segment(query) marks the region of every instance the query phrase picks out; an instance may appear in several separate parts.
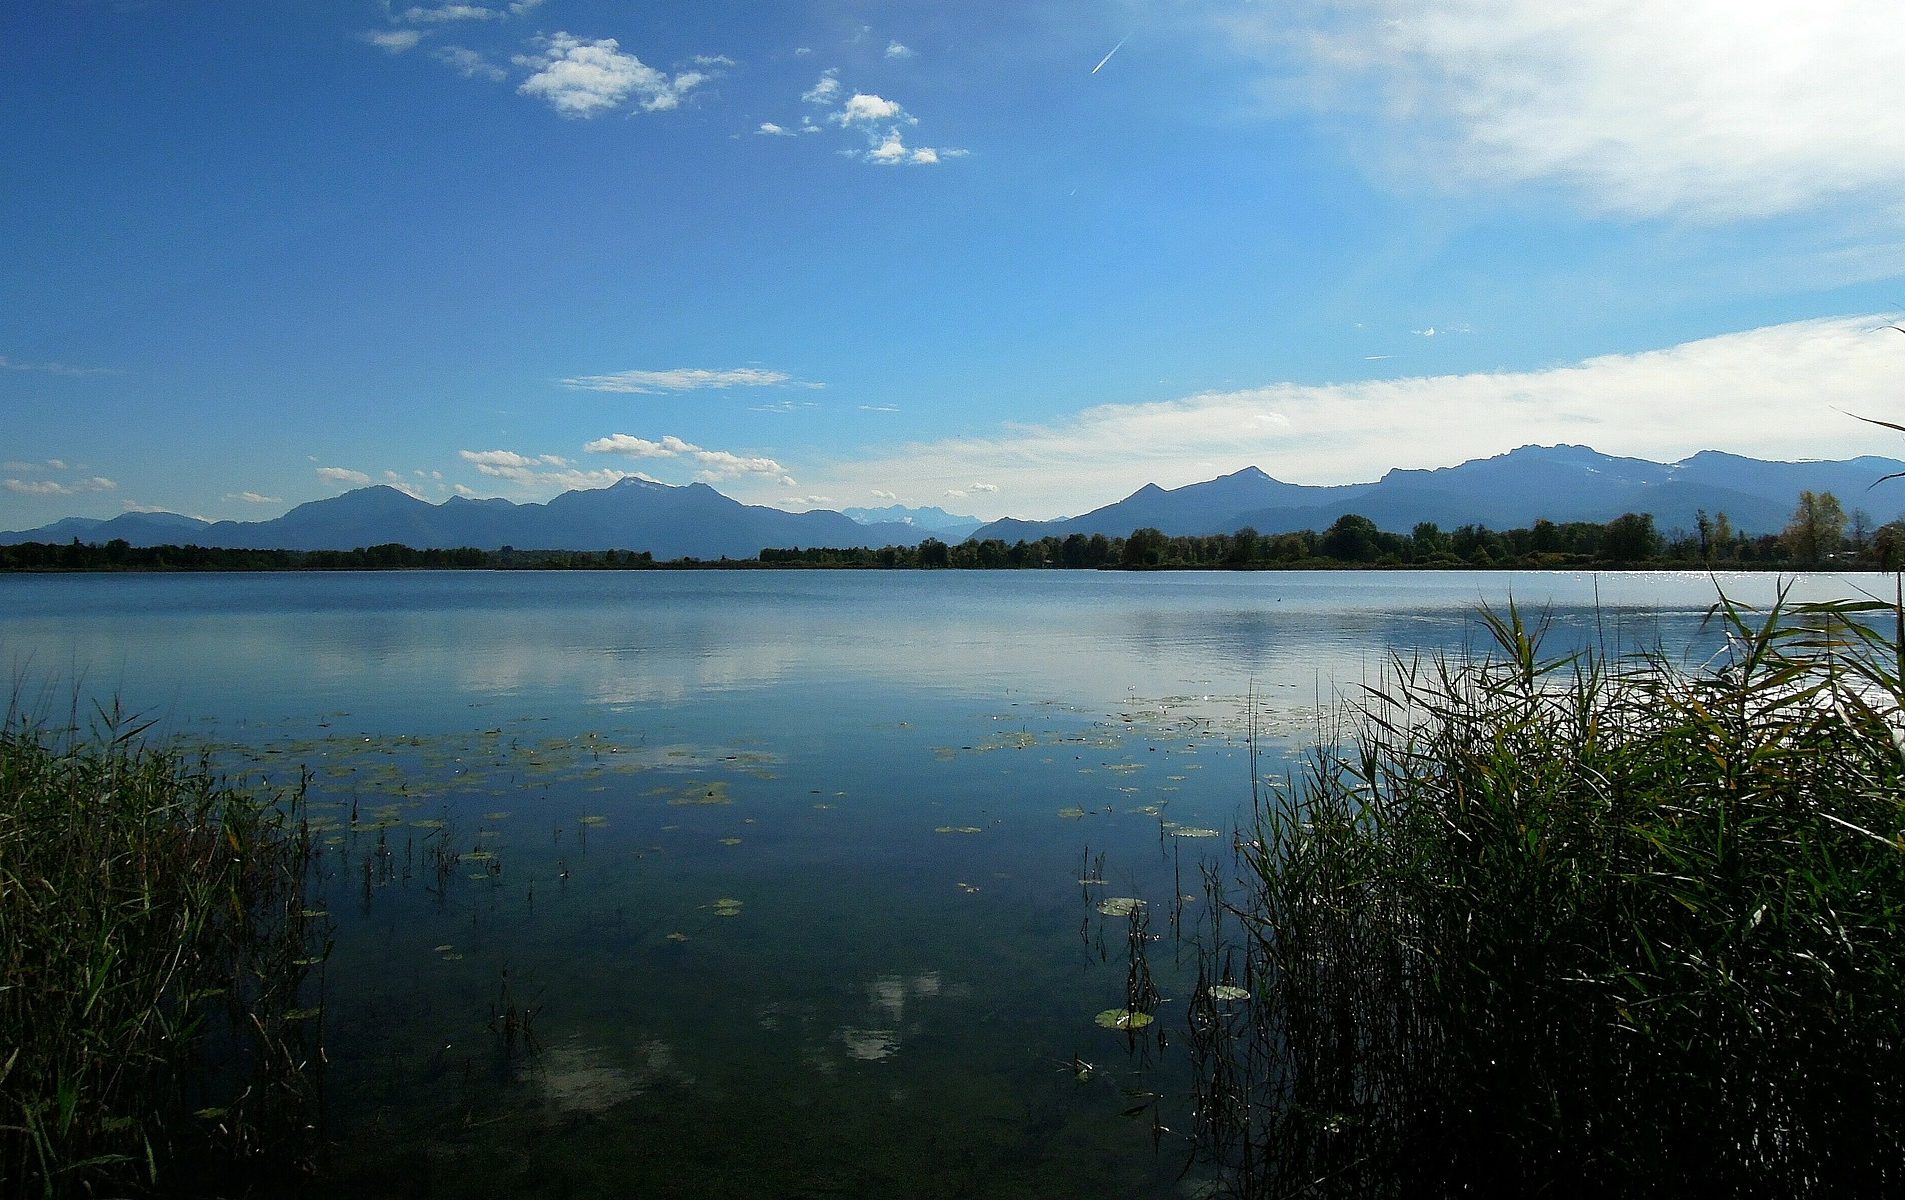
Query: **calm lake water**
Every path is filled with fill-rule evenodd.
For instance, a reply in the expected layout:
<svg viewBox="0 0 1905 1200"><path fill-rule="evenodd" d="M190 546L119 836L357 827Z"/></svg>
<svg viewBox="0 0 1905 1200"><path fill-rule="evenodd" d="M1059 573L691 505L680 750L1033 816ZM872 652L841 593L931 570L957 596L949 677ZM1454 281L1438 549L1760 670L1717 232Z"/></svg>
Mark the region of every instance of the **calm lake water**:
<svg viewBox="0 0 1905 1200"><path fill-rule="evenodd" d="M166 733L213 744L230 772L286 783L310 771L309 811L324 840L322 898L336 942L321 979L337 1195L1145 1196L1201 1194L1209 1176L1188 1158L1189 1101L1178 1040L1189 955L1175 952L1167 921L1249 809L1248 714L1264 733L1265 770L1281 775L1343 695L1381 678L1388 656L1483 646L1477 606L1515 601L1552 618L1551 646L1656 647L1695 667L1720 644L1700 620L1718 593L1763 604L1776 587L1771 576L1526 573L455 573L0 577L0 654L27 703L53 712L114 697ZM1128 922L1098 909L1116 896L1150 901L1159 1021L1140 1038L1096 1026L1094 1016L1125 1003ZM1795 600L1886 591L1890 578L1816 575L1795 582ZM502 1044L491 1018L511 1004L534 1008L535 1053Z"/></svg>

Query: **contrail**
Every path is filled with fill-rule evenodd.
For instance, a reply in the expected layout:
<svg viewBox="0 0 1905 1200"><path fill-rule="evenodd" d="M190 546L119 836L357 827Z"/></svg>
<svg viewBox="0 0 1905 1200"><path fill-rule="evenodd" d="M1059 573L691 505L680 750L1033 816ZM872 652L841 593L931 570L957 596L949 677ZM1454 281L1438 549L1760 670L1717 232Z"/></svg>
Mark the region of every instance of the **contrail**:
<svg viewBox="0 0 1905 1200"><path fill-rule="evenodd" d="M1116 44L1092 70L1091 74L1096 74L1117 52L1128 40L1128 35Z"/></svg>

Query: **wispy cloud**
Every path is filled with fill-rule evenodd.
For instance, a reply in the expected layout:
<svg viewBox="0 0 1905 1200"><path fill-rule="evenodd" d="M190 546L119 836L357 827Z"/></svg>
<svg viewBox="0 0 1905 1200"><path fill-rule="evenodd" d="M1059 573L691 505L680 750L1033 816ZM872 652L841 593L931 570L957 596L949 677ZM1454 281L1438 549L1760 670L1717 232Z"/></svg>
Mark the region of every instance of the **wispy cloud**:
<svg viewBox="0 0 1905 1200"><path fill-rule="evenodd" d="M816 83L802 94L801 98L804 103L819 105L831 105L837 101L843 87L838 78L839 68L829 68L822 72Z"/></svg>
<svg viewBox="0 0 1905 1200"><path fill-rule="evenodd" d="M1231 8L1219 19L1235 45L1262 56L1271 70L1267 88L1285 104L1313 104L1354 114L1357 136L1377 135L1391 161L1407 173L1490 187L1538 180L1568 187L1587 208L1618 214L1721 221L1798 212L1834 200L1862 197L1888 202L1905 190L1905 26L1893 5L1833 0L1803 7L1708 0L1581 0L1565 5L1454 0L1428 7L1410 0L1363 0L1352 5L1309 0L1296 6Z"/></svg>
<svg viewBox="0 0 1905 1200"><path fill-rule="evenodd" d="M487 477L505 480L523 489L547 493L563 490L593 489L609 486L628 476L629 472L614 470L581 470L563 457L551 454L527 455L507 450L498 449L483 451L459 450L459 457ZM452 490L458 495L473 499L479 493L459 483Z"/></svg>
<svg viewBox="0 0 1905 1200"><path fill-rule="evenodd" d="M319 478L329 482L360 486L365 486L371 484L371 477L364 472L342 467L331 466L315 468L315 473Z"/></svg>
<svg viewBox="0 0 1905 1200"><path fill-rule="evenodd" d="M36 496L71 496L115 490L118 486L115 481L104 477L94 476L89 478L67 481L44 479L24 480L16 478L7 478L0 485L17 494Z"/></svg>
<svg viewBox="0 0 1905 1200"><path fill-rule="evenodd" d="M363 39L370 44L392 54L401 54L415 47L423 37L423 33L413 29L389 30L367 32L362 35Z"/></svg>
<svg viewBox="0 0 1905 1200"><path fill-rule="evenodd" d="M916 56L916 51L895 40L890 40L885 51L885 57L889 59L898 60L908 59Z"/></svg>
<svg viewBox="0 0 1905 1200"><path fill-rule="evenodd" d="M1282 383L1146 403L1096 406L1055 422L1004 425L991 435L917 443L820 469L818 486L851 495L902 477L926 486L971 491L970 479L988 480L1006 489L1017 515L1042 516L1099 505L1146 481L1177 487L1253 464L1294 483L1340 483L1372 480L1391 467L1437 467L1530 444L1585 443L1605 452L1671 461L1706 448L1777 459L1842 458L1865 453L1898 454L1895 438L1832 411L1889 412L1897 407L1899 369L1898 335L1877 336L1877 317L1861 316L1801 322L1721 335L1643 353L1601 356L1549 369L1316 384Z"/></svg>
<svg viewBox="0 0 1905 1200"><path fill-rule="evenodd" d="M76 366L56 361L24 362L11 359L5 356L0 356L0 369L22 372L36 372L62 376L77 377L119 374L117 370L110 368L88 367Z"/></svg>
<svg viewBox="0 0 1905 1200"><path fill-rule="evenodd" d="M247 490L242 492L225 494L223 499L227 501L239 501L250 504L262 505L283 503L281 498Z"/></svg>
<svg viewBox="0 0 1905 1200"><path fill-rule="evenodd" d="M479 5L460 3L446 3L432 6L412 6L397 14L397 19L412 24L438 24L468 21L486 21L503 19L510 14L505 10ZM516 11L526 11L534 5Z"/></svg>
<svg viewBox="0 0 1905 1200"><path fill-rule="evenodd" d="M794 137L798 135L793 131L773 122L761 122L755 132L760 135L787 137Z"/></svg>
<svg viewBox="0 0 1905 1200"><path fill-rule="evenodd" d="M690 71L672 75L645 64L635 55L623 52L615 38L585 39L563 32L535 39L536 52L515 56L512 62L532 72L518 88L519 93L543 99L564 117L589 118L613 110L630 101L643 112L659 112L677 108L688 91L712 78L708 71Z"/></svg>
<svg viewBox="0 0 1905 1200"><path fill-rule="evenodd" d="M501 83L508 76L506 71L479 52L460 46L443 46L433 52L433 57L454 69L465 78L479 78Z"/></svg>
<svg viewBox="0 0 1905 1200"><path fill-rule="evenodd" d="M727 451L706 449L672 435L666 435L657 441L618 433L586 443L585 451L592 454L611 454L640 459L687 459L700 468L696 477L708 482L748 475L758 475L785 479L787 472L781 464L769 457L738 455Z"/></svg>
<svg viewBox="0 0 1905 1200"><path fill-rule="evenodd" d="M651 394L696 390L789 385L814 389L822 388L823 384L799 381L785 372L756 368L739 368L720 370L693 368L677 368L664 370L632 370L602 375L579 376L560 380L561 385L574 389L627 394Z"/></svg>

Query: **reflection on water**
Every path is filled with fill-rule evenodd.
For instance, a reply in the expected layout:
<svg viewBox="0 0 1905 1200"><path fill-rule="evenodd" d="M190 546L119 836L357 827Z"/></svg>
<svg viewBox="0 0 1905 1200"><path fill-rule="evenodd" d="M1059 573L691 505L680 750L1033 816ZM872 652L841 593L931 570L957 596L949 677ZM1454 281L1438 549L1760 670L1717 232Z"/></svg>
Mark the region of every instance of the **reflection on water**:
<svg viewBox="0 0 1905 1200"><path fill-rule="evenodd" d="M1716 591L1704 575L1340 574L1241 575L760 573L423 574L0 578L0 657L27 681L109 695L221 745L231 768L289 783L311 769L310 813L324 853L320 903L336 926L323 988L340 1196L422 1178L421 1194L984 1194L1154 1196L1199 1187L1170 1131L1187 1125L1183 1098L1134 1093L1174 1078L1173 1020L1194 980L1165 958L1147 964L1161 1001L1154 1027L1101 1028L1096 1017L1127 1007L1131 913L1162 929L1195 920L1199 855L1221 851L1250 794L1247 702L1269 729L1266 770L1313 732L1341 689L1380 679L1391 654L1461 650L1479 639L1478 603L1549 607L1559 645L1654 646L1704 658L1699 620ZM499 1040L494 1015L501 984L534 1013L535 1054ZM1734 576L1721 585L1747 599L1770 599L1772 579ZM1844 594L1847 580L1801 580L1799 599Z"/></svg>

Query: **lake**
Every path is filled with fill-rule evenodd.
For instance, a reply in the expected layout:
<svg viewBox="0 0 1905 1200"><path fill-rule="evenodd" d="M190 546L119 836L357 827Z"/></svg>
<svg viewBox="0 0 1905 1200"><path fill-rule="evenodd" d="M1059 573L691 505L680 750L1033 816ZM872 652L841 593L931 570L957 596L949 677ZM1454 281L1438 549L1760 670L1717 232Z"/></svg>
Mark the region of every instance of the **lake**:
<svg viewBox="0 0 1905 1200"><path fill-rule="evenodd" d="M1202 1194L1211 1180L1190 1157L1188 1075L1178 1045L1189 959L1171 935L1201 904L1199 862L1218 859L1250 802L1251 727L1270 776L1291 770L1347 694L1382 677L1391 656L1485 647L1477 606L1509 601L1549 618L1552 648L1657 649L1694 668L1721 646L1701 619L1718 594L1764 604L1777 586L1772 576L1650 573L700 572L11 576L0 579L0 653L23 705L56 714L116 701L162 734L210 744L230 773L289 785L308 772L308 813L323 842L321 897L335 942L320 979L336 1195L1142 1196ZM1151 969L1165 1000L1144 1036L1097 1026L1095 1016L1123 1005L1132 964L1124 897L1148 902ZM1887 591L1890 578L1816 575L1793 582L1799 601ZM496 1031L509 1011L532 1012L533 1049Z"/></svg>

